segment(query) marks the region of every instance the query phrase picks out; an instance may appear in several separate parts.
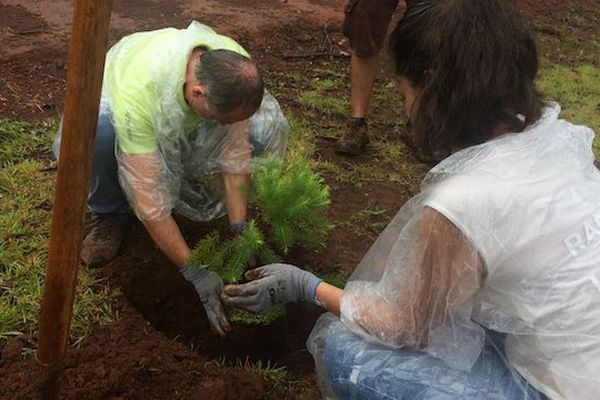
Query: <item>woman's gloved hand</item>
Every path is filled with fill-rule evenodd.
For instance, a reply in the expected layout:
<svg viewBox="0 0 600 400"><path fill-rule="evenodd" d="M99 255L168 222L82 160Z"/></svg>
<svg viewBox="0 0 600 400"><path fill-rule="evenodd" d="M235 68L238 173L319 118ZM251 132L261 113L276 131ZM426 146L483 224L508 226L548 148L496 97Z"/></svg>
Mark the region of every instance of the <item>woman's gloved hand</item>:
<svg viewBox="0 0 600 400"><path fill-rule="evenodd" d="M271 264L245 272L245 276L250 282L239 285L229 285L224 288L221 297L225 304L256 313L261 313L269 311L278 305L303 300L316 303L316 288L322 280L309 272L288 264Z"/></svg>
<svg viewBox="0 0 600 400"><path fill-rule="evenodd" d="M193 284L203 305L210 323L213 332L223 337L231 330L231 326L225 314L220 298L221 293L223 289L223 280L215 273L206 269L195 269L185 265L180 271L185 278L187 280Z"/></svg>

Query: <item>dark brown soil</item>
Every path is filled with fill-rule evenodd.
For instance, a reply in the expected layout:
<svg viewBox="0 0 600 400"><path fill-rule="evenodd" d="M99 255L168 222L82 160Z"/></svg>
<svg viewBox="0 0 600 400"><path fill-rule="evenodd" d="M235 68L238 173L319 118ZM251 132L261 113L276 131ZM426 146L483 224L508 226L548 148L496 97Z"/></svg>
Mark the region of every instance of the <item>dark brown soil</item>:
<svg viewBox="0 0 600 400"><path fill-rule="evenodd" d="M237 327L227 339L219 339L210 333L205 316L195 293L155 247L141 225L135 223L120 256L97 274L123 293L116 306L118 318L110 327L103 327L76 348L71 348L65 366L63 396L69 399L231 399L296 398L293 392L282 395L270 393L258 376L239 369L225 367L214 361L225 357L225 364L236 360L269 361L287 368L291 379L304 381L307 387L315 387L313 362L304 344L320 310L300 305L291 307L287 316L269 327ZM308 89L290 77L299 75L306 79L317 79L332 70L347 74L347 42L341 33L342 10L346 0L253 0L249 1L221 0L192 1L116 0L111 25L111 43L134 31L187 25L191 19L197 19L236 39L246 47L260 64L267 82L285 109L300 113L304 111L298 101L299 92ZM59 116L62 107L72 1L0 0L0 118L36 120ZM376 230L345 224L359 211L368 208L386 210L384 217L389 219L414 192L415 187L397 182L364 181L348 184L328 175L326 179L332 190L332 205L326 217L338 224L322 247L310 250L294 249L286 261L324 273L349 274L377 236ZM596 0L518 0L519 7L533 23L541 39L542 52L546 57L578 63L585 62L587 51L592 52L600 13ZM0 344L0 399L29 399L37 397L43 380L40 368L32 357L24 355L35 346L35 340L20 339ZM317 156L350 171L357 164L366 164L394 170L395 165L374 159L370 153L352 160L337 157L333 151L333 143L324 132L317 140ZM397 141L396 123L399 113L396 106L374 102L371 112L371 129L382 137ZM201 224L179 221L187 243L194 243L215 227L226 232L226 223ZM322 132L342 123L346 116L324 114L313 123ZM346 83L331 95L347 97L348 87ZM567 35L575 48L566 47L559 51L559 45ZM426 167L415 162L416 168L425 171ZM312 398L319 398L315 388Z"/></svg>
<svg viewBox="0 0 600 400"><path fill-rule="evenodd" d="M155 247L141 224L136 224L128 238L123 255L101 271L102 275L110 279L111 284L119 287L127 301L137 309L153 327L162 332L166 336L188 344L205 357L217 359L223 357L229 360L272 361L277 365L286 365L293 375L305 377L312 373L312 361L305 347L305 341L320 311L306 306L293 306L286 317L268 327L262 326L252 327L238 326L224 340L211 333L201 304L192 286L185 282L177 271ZM197 224L180 219L179 224L188 243L195 243L216 224ZM220 220L221 229L227 224Z"/></svg>
<svg viewBox="0 0 600 400"><path fill-rule="evenodd" d="M95 335L84 342L78 351L71 351L64 365L62 399L213 399L232 400L265 398L266 391L261 382L255 375L243 370L223 367L207 360L181 343L169 339L152 328L139 313L126 304L122 304L120 308L120 319L109 327L99 329ZM21 354L25 344L20 340L14 340L3 347L0 362L2 387L0 397L4 399L34 399L40 397L46 375L39 364L30 358L24 358Z"/></svg>

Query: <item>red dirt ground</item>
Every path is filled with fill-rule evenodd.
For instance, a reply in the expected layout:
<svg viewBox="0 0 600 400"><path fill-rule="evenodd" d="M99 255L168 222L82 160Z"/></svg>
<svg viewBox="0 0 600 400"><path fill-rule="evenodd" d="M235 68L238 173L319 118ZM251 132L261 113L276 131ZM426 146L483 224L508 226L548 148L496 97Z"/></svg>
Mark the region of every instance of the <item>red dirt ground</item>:
<svg viewBox="0 0 600 400"><path fill-rule="evenodd" d="M269 393L258 376L240 369L223 367L213 360L221 358L270 361L287 368L292 379L305 381L306 386L315 386L313 361L305 349L305 341L320 310L294 305L286 317L269 327L239 327L225 340L211 334L196 295L156 248L142 227L136 223L127 238L121 256L98 273L123 293L117 304L118 318L111 326L101 328L77 348L70 349L65 366L63 394L69 399L232 399L297 398L292 392L282 395ZM286 109L299 110L298 95L301 89L286 74L301 74L316 79L323 70L347 71L347 61L342 52L349 50L341 32L342 10L346 0L173 0L116 0L111 25L111 43L132 32L170 26L184 27L192 18L204 21L243 44L260 64L267 82ZM59 116L62 107L72 1L0 0L0 118L36 120ZM360 188L325 177L331 187L333 204L327 215L333 221L346 221L365 207L385 210L388 218L412 195L413 189L390 182L365 182ZM336 272L349 273L374 240L375 234L364 230L348 232L342 228L334 230L323 247L312 250L295 250L285 261L315 268L322 273ZM26 338L0 344L0 399L36 399L42 386L40 368L31 357L23 356L24 349L35 347L34 340ZM519 8L532 19L546 39L547 53L552 55L553 40L560 40L561 30L546 32L552 24L575 10L592 17L579 19L574 38L581 43L589 40L588 32L598 20L598 0L518 0ZM373 120L371 127L384 137L396 139L393 120L397 118L394 107L380 108L374 109L384 117ZM180 221L187 243L193 243L215 227L225 230L224 221L209 225ZM316 156L349 168L353 165L333 154L331 141L319 137ZM352 162L361 163L378 163L367 155ZM328 115L314 123L326 130ZM574 63L579 62L578 51L566 55Z"/></svg>
<svg viewBox="0 0 600 400"><path fill-rule="evenodd" d="M62 394L64 399L167 399L211 399L230 400L263 398L266 392L261 382L253 374L239 369L227 368L212 363L182 344L169 339L155 330L130 306L124 305L121 311L121 318L108 328L102 328L84 343L79 351L71 351L65 363ZM38 397L37 389L43 386L41 366L21 356L23 344L22 340L13 340L2 349L2 363L11 367L10 379L2 379L2 399L33 399Z"/></svg>

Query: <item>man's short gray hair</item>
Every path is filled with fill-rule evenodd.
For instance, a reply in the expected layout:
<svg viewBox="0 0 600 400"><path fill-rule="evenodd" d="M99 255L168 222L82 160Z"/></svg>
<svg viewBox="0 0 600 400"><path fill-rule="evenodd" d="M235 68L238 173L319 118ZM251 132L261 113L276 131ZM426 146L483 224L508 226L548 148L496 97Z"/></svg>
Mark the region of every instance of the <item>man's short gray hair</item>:
<svg viewBox="0 0 600 400"><path fill-rule="evenodd" d="M260 106L264 91L264 84L259 70L255 63L247 57L232 51L220 49L221 50L207 50L201 54L196 68L195 75L200 84L205 86L207 93L207 101L210 107L223 114L242 108L256 111Z"/></svg>

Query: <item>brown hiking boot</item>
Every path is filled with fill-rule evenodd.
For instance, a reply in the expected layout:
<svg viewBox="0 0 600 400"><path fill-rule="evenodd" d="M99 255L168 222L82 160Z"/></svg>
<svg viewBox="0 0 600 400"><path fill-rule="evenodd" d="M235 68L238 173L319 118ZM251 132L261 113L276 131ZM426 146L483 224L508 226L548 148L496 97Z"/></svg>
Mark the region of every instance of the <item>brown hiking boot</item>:
<svg viewBox="0 0 600 400"><path fill-rule="evenodd" d="M338 154L356 156L363 152L370 141L368 134L368 126L364 118L352 118L348 124L348 128L345 134L338 142L334 151Z"/></svg>
<svg viewBox="0 0 600 400"><path fill-rule="evenodd" d="M120 248L124 235L125 229L131 220L129 214L99 214L93 213L90 224L91 228L83 242L81 253L81 258L83 262L91 268L102 267L116 257Z"/></svg>

